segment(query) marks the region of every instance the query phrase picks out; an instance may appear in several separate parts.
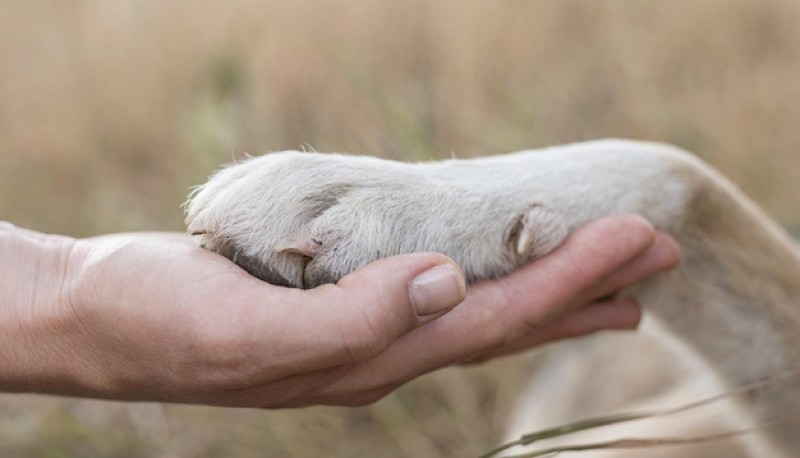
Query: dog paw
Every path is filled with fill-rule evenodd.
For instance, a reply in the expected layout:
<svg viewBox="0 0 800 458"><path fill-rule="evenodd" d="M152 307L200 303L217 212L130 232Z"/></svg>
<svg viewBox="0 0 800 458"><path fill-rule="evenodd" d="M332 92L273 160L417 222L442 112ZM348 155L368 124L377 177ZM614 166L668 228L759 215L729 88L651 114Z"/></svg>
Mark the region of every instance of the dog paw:
<svg viewBox="0 0 800 458"><path fill-rule="evenodd" d="M454 161L426 164L408 164L366 157L286 152L256 157L224 168L193 193L186 206L188 229L201 246L225 256L255 276L276 285L306 288L334 282L362 265L383 257L412 252L435 251L448 255L460 265L470 282L504 275L519 266L556 248L565 238L568 230L560 215L544 203L526 200L529 196L519 196L464 176Z"/></svg>

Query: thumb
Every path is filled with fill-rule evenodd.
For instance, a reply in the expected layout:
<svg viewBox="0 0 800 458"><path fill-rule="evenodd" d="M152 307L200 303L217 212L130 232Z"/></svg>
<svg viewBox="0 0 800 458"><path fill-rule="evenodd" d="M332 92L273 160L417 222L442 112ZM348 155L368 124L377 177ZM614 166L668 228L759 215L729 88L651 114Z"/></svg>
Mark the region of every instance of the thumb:
<svg viewBox="0 0 800 458"><path fill-rule="evenodd" d="M464 275L456 264L446 256L436 253L414 253L382 259L369 264L340 279L335 288L337 301L339 325L348 342L350 353L354 360L363 360L381 353L398 338L417 327L442 315L463 301L466 294L466 285Z"/></svg>

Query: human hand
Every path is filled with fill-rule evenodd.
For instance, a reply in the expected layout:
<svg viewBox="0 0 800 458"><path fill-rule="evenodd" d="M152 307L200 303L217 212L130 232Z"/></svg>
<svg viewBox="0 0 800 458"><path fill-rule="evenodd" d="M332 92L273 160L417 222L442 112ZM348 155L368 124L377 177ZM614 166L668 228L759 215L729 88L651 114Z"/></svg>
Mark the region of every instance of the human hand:
<svg viewBox="0 0 800 458"><path fill-rule="evenodd" d="M272 286L255 279L222 256L194 247L186 236L175 234L121 234L78 240L5 226L0 230L0 367L0 390L249 407L283 407L316 404L358 405L375 401L412 378L456 362L504 354L548 341L604 329L635 328L640 310L632 301L597 301L630 284L675 265L679 256L676 244L638 217L616 216L597 221L575 232L560 249L505 278L472 285L464 302L463 277L449 259L436 253L420 253L384 259L363 267L335 284L304 291Z"/></svg>

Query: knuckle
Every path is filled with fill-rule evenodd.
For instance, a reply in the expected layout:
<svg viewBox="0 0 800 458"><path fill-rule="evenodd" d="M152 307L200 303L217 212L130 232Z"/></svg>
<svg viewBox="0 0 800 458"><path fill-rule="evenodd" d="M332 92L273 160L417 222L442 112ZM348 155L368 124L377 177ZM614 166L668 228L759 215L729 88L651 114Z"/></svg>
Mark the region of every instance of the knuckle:
<svg viewBox="0 0 800 458"><path fill-rule="evenodd" d="M387 349L392 341L383 315L375 311L373 307L360 310L340 325L342 341L353 361L362 361L377 356Z"/></svg>
<svg viewBox="0 0 800 458"><path fill-rule="evenodd" d="M484 346L490 348L505 342L509 334L513 332L516 324L518 326L519 318L514 313L512 300L509 296L506 285L501 281L500 286L496 291L482 307L480 313L480 320L476 326L476 332L480 333Z"/></svg>

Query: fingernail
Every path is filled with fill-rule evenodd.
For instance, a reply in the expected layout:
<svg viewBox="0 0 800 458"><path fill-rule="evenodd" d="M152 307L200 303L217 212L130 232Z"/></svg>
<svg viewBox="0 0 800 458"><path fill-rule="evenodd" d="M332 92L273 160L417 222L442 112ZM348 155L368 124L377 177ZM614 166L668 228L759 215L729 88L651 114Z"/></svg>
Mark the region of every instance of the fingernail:
<svg viewBox="0 0 800 458"><path fill-rule="evenodd" d="M443 264L423 272L413 279L409 286L410 297L417 314L422 316L447 310L454 307L465 299L466 291L465 279L460 271L450 264Z"/></svg>

